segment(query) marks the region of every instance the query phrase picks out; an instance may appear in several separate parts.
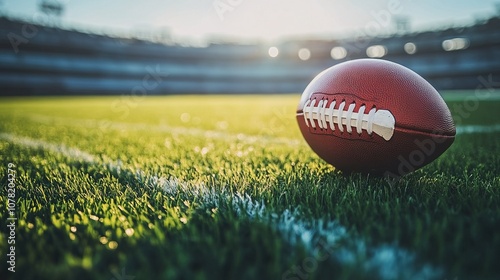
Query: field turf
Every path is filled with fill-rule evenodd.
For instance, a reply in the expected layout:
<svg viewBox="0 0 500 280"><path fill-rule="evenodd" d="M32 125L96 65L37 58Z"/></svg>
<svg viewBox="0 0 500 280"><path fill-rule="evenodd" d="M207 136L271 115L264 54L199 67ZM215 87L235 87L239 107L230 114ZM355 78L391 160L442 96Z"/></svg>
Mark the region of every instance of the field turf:
<svg viewBox="0 0 500 280"><path fill-rule="evenodd" d="M145 97L115 96L110 97L0 98L0 138L2 194L0 198L0 249L0 279L360 279L500 279L500 100L456 100L448 102L458 122L458 135L452 147L433 163L398 180L342 174L318 158L303 140L294 117L299 95L189 96ZM10 238L10 211L16 217L14 238ZM11 250L14 244L15 273L8 271ZM15 185L15 196L8 200L8 184Z"/></svg>

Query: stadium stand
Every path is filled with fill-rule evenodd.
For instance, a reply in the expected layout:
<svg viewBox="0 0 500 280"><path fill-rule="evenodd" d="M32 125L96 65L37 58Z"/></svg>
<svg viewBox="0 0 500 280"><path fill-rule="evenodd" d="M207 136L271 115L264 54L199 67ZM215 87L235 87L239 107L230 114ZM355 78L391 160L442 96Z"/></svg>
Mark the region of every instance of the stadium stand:
<svg viewBox="0 0 500 280"><path fill-rule="evenodd" d="M101 94L166 94L189 93L270 93L301 92L312 78L323 69L346 60L369 57L378 57L402 64L419 73L438 89L474 89L480 85L480 77L500 82L500 54L500 18L496 17L469 27L397 35L386 38L350 38L327 41L313 40L286 41L276 46L280 53L274 58L268 55L269 45L212 44L206 47L187 47L154 43L149 41L89 34L77 31L41 26L6 18L0 18L0 85L1 95L48 95Z"/></svg>

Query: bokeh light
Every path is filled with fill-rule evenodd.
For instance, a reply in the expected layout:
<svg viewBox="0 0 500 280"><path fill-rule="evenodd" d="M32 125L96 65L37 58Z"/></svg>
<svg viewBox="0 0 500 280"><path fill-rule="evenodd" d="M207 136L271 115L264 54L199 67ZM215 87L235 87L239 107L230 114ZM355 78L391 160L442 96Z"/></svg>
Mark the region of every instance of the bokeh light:
<svg viewBox="0 0 500 280"><path fill-rule="evenodd" d="M374 45L369 47L368 47L366 51L367 56L373 58L380 58L386 55L387 54L387 50L385 46L381 45Z"/></svg>
<svg viewBox="0 0 500 280"><path fill-rule="evenodd" d="M269 56L273 58L278 56L279 52L278 48L273 46L274 47L270 47L268 51Z"/></svg>
<svg viewBox="0 0 500 280"><path fill-rule="evenodd" d="M301 48L298 52L298 55L300 59L304 61L308 60L311 56L311 53L309 49L305 48Z"/></svg>
<svg viewBox="0 0 500 280"><path fill-rule="evenodd" d="M337 46L339 47L336 47L332 48L330 54L333 59L338 60L345 58L347 55L347 50L343 47Z"/></svg>
<svg viewBox="0 0 500 280"><path fill-rule="evenodd" d="M409 42L405 44L404 47L405 52L409 54L415 54L417 52L417 48L415 43Z"/></svg>

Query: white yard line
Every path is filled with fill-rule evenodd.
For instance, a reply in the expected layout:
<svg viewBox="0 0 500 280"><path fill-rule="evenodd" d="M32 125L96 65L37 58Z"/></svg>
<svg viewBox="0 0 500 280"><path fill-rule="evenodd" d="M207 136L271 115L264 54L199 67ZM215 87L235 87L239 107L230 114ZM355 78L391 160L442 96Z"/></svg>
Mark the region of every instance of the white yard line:
<svg viewBox="0 0 500 280"><path fill-rule="evenodd" d="M283 277L293 277L298 268L301 273L312 273L308 269L318 265L318 263L331 258L344 265L358 265L361 261L363 270L369 273L376 272L381 279L431 279L442 278L443 270L428 264L418 264L416 255L406 250L393 245L385 245L373 247L369 247L363 239L350 237L347 233L347 229L336 221L326 221L322 219L303 219L299 208L288 209L280 213L275 213L268 209L263 201L256 201L247 194L236 193L232 194L224 190L216 191L202 183L196 184L181 181L173 177L167 178L159 176L146 176L144 171L138 170L132 175L140 182L148 186L158 188L173 196L181 193L191 198L196 198L198 202L205 206L217 205L220 200L231 201L233 209L237 214L247 218L266 222L280 233L293 246L300 245L307 249L309 257L289 270L284 272ZM100 157L76 148L8 133L0 133L0 139L28 148L40 149L60 154L68 158L92 164L104 166L113 171L122 172L128 172L119 161L105 161L99 160Z"/></svg>
<svg viewBox="0 0 500 280"><path fill-rule="evenodd" d="M44 140L25 137L19 136L9 133L0 133L0 139L1 139L26 147L30 148L41 149L61 154L69 158L77 159L82 160L86 162L92 163L96 163L96 159L97 157L89 153L80 150L75 148L71 148L61 144L56 144L44 141Z"/></svg>
<svg viewBox="0 0 500 280"><path fill-rule="evenodd" d="M464 134L472 134L485 133L489 133L500 132L500 124L494 124L492 125L469 125L457 126L456 131L457 135Z"/></svg>
<svg viewBox="0 0 500 280"><path fill-rule="evenodd" d="M466 101L500 101L500 90L491 88L489 89L483 89L477 90L471 91L473 90L457 90L447 91L443 92L442 96L444 100L448 102L453 101L453 102Z"/></svg>

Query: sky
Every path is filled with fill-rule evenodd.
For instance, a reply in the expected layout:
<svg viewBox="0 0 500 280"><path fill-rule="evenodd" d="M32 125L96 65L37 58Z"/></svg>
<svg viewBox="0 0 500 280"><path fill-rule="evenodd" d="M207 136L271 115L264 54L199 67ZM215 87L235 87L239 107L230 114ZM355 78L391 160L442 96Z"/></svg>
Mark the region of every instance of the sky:
<svg viewBox="0 0 500 280"><path fill-rule="evenodd" d="M389 34L395 31L394 18L405 18L409 20L410 31L416 31L453 26L471 25L478 19L485 19L498 13L500 0L443 0L439 1L431 0L141 0L67 0L57 1L64 5L64 12L59 20L50 19L37 9L42 0L0 0L0 10L2 14L27 20L51 24L55 22L64 27L93 32L115 33L124 35L139 34L146 36L154 34L164 34L176 41L195 41L214 40L221 38L245 41L276 41L287 38L332 38L336 36L367 35Z"/></svg>

